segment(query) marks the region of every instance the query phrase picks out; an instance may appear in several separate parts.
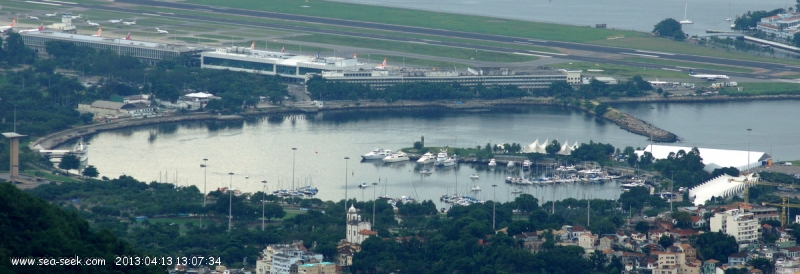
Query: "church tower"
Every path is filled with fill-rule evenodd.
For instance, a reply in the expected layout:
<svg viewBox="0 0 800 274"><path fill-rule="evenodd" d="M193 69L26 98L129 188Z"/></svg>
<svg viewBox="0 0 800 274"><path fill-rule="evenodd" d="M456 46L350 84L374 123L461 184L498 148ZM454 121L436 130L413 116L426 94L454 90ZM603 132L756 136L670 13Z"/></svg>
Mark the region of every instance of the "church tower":
<svg viewBox="0 0 800 274"><path fill-rule="evenodd" d="M357 209L355 207L351 206L348 210L347 216L346 241L355 244L360 244L367 238L372 235L376 235L376 233L371 230L371 222L362 221Z"/></svg>

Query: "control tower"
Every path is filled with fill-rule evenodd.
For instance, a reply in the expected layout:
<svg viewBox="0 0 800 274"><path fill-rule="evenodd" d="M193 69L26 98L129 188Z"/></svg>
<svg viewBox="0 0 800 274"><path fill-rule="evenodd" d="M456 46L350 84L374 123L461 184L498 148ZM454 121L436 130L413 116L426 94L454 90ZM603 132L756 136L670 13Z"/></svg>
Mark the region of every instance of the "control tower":
<svg viewBox="0 0 800 274"><path fill-rule="evenodd" d="M23 135L13 132L2 133L2 135L10 140L10 176L9 181L13 183L18 182L19 172L19 139L27 135Z"/></svg>

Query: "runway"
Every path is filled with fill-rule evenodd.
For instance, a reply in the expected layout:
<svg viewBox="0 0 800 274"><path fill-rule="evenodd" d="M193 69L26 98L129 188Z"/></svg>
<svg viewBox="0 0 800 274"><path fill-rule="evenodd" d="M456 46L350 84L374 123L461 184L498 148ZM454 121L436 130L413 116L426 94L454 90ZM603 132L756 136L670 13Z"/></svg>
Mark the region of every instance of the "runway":
<svg viewBox="0 0 800 274"><path fill-rule="evenodd" d="M578 43L565 42L456 31L339 19L239 9L181 3L146 0L119 0L115 2L166 8L218 13L222 14L250 16L263 18L355 28L360 28L436 36L520 44L564 49L568 51L580 51L604 54L618 54L678 61L684 61L743 67L758 69L800 72L800 67L796 67L771 63L692 55L638 50ZM334 30L284 24L259 23L229 19L168 13L159 13L160 16L173 18L198 20L276 29L377 39L401 42L412 42L425 44L518 54L532 55L544 58L553 57L578 61L630 65L649 68L677 68L674 66L650 64L576 55L563 56L563 54L528 51L499 47L458 43L425 39L419 39ZM129 13L143 13L136 9L74 3L69 6ZM731 76L765 79L770 76L745 73L737 73L704 69L703 73L725 74Z"/></svg>

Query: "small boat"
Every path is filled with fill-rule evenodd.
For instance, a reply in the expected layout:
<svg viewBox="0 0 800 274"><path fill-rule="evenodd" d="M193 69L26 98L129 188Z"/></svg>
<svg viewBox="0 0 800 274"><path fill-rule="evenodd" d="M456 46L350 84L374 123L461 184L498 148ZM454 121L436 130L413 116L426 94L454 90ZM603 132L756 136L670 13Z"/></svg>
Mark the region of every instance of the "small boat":
<svg viewBox="0 0 800 274"><path fill-rule="evenodd" d="M509 161L507 164L507 168L514 168L515 166L515 162L513 161Z"/></svg>
<svg viewBox="0 0 800 274"><path fill-rule="evenodd" d="M436 161L436 157L431 153L429 152L427 152L421 156L416 162L419 164L430 164L435 162Z"/></svg>
<svg viewBox="0 0 800 274"><path fill-rule="evenodd" d="M435 161L436 164L441 165L444 161L448 159L447 149L442 149L437 155Z"/></svg>
<svg viewBox="0 0 800 274"><path fill-rule="evenodd" d="M472 174L468 177L471 179L479 179L479 176L476 174Z"/></svg>
<svg viewBox="0 0 800 274"><path fill-rule="evenodd" d="M365 154L361 155L362 159L365 160L377 160L382 159L392 154L392 150L386 150L379 148L375 148L374 150Z"/></svg>
<svg viewBox="0 0 800 274"><path fill-rule="evenodd" d="M453 166L457 164L457 160L456 156L453 156L449 157L440 163L438 161L437 164L438 164L445 167Z"/></svg>
<svg viewBox="0 0 800 274"><path fill-rule="evenodd" d="M529 170L532 164L531 161L526 159L526 160L523 161L522 166L523 170Z"/></svg>
<svg viewBox="0 0 800 274"><path fill-rule="evenodd" d="M421 171L420 169L420 174L431 174L434 172L430 169L422 169Z"/></svg>
<svg viewBox="0 0 800 274"><path fill-rule="evenodd" d="M497 164L495 159L491 159L488 164L489 167L496 167L497 165Z"/></svg>
<svg viewBox="0 0 800 274"><path fill-rule="evenodd" d="M522 191L518 189L514 189L514 190L510 192L513 194L517 194L522 192Z"/></svg>
<svg viewBox="0 0 800 274"><path fill-rule="evenodd" d="M365 188L369 187L369 184L365 182L363 182L357 187L361 188Z"/></svg>
<svg viewBox="0 0 800 274"><path fill-rule="evenodd" d="M471 190L472 191L481 191L481 188L478 186L476 185L472 187Z"/></svg>
<svg viewBox="0 0 800 274"><path fill-rule="evenodd" d="M401 151L399 151L383 158L383 161L388 163L389 162L395 162L408 161L409 159L407 155Z"/></svg>

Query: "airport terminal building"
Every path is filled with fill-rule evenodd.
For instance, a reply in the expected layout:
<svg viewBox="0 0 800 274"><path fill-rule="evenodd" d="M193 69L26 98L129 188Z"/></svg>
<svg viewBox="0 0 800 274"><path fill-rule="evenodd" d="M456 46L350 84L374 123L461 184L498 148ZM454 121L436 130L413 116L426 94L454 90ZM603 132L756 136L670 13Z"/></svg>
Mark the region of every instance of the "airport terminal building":
<svg viewBox="0 0 800 274"><path fill-rule="evenodd" d="M214 51L201 52L201 67L211 69L224 69L269 75L280 75L287 82L305 82L307 74L320 74L326 71L349 70L355 70L371 68L368 63L359 63L357 58L327 57L311 56L304 56L280 52L267 51L241 47L230 47L226 48L219 48Z"/></svg>
<svg viewBox="0 0 800 274"><path fill-rule="evenodd" d="M116 52L120 55L129 55L140 59L147 63L152 65L161 60L167 60L172 59L182 54L190 54L198 52L199 50L186 47L187 46L159 43L122 39L98 36L83 35L50 31L40 31L38 32L26 32L21 34L24 44L38 52L41 51L46 51L46 43L52 41L58 41L69 42L81 46L87 46L99 50L111 50Z"/></svg>
<svg viewBox="0 0 800 274"><path fill-rule="evenodd" d="M428 83L458 83L464 86L475 86L479 85L488 86L515 86L521 89L546 89L555 81L565 81L572 85L580 84L581 71L549 70L542 70L528 71L524 73L503 73L486 75L481 71L468 68L467 73L456 71L419 70L387 71L376 70L372 71L349 71L322 72L321 76L327 81L332 81L368 85L373 89L381 90L389 86L401 83L423 82Z"/></svg>

